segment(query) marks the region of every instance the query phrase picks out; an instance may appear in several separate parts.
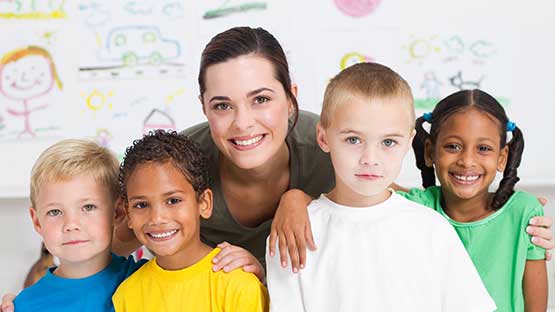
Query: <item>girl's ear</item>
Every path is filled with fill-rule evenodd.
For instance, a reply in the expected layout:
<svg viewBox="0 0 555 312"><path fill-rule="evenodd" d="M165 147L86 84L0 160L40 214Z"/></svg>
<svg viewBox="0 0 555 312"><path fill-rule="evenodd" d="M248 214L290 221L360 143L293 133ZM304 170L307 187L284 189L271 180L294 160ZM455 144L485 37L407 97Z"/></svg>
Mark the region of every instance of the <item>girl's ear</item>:
<svg viewBox="0 0 555 312"><path fill-rule="evenodd" d="M198 204L200 216L205 219L207 219L211 216L213 208L213 194L211 190L207 189L199 196L198 200Z"/></svg>
<svg viewBox="0 0 555 312"><path fill-rule="evenodd" d="M317 127L317 141L320 147L324 152L329 153L330 151L329 145L327 141L326 131L323 127L320 122L318 122Z"/></svg>
<svg viewBox="0 0 555 312"><path fill-rule="evenodd" d="M503 172L505 169L507 163L508 157L508 153L509 153L508 149L508 145L506 145L500 150L500 154L498 159L497 170L499 172Z"/></svg>
<svg viewBox="0 0 555 312"><path fill-rule="evenodd" d="M424 157L425 163L427 167L433 167L434 162L433 157L433 147L432 143L430 139L426 139L424 145Z"/></svg>

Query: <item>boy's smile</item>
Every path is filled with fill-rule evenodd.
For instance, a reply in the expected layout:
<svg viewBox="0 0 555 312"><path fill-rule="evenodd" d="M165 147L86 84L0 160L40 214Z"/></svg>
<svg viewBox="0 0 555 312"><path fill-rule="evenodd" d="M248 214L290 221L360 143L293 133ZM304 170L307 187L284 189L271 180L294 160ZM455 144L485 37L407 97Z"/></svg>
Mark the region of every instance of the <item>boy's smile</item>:
<svg viewBox="0 0 555 312"><path fill-rule="evenodd" d="M330 198L339 204L364 207L373 205L383 201L389 196L388 187L398 175L404 157L409 147L414 132L411 127L413 123L409 103L404 103L405 99L398 97L391 99L379 99L371 100L358 96L352 96L343 103L337 105L329 126L325 129L319 124L318 129L318 142L324 151L330 152L336 177L336 186L330 194Z"/></svg>
<svg viewBox="0 0 555 312"><path fill-rule="evenodd" d="M164 163L154 162L144 163L137 166L128 178L126 190L128 199L128 225L134 232L138 240L156 255L158 263L162 268L172 270L187 267L189 263L194 263L205 255L206 247L200 240L200 216L207 218L211 215L211 192L207 190L197 198L196 192L183 173L169 161ZM195 261L189 261L192 257Z"/></svg>

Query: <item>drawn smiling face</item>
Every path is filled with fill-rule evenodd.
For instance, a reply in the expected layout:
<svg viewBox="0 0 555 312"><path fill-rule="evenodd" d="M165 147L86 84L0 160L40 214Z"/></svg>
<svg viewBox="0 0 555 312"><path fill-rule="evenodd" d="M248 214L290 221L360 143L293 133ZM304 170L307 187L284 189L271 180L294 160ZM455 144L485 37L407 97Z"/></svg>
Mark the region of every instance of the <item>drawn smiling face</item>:
<svg viewBox="0 0 555 312"><path fill-rule="evenodd" d="M54 82L54 78L50 61L44 57L39 55L28 55L16 61L5 64L3 67L0 67L0 92L9 98L18 100L29 99L45 94L52 89Z"/></svg>

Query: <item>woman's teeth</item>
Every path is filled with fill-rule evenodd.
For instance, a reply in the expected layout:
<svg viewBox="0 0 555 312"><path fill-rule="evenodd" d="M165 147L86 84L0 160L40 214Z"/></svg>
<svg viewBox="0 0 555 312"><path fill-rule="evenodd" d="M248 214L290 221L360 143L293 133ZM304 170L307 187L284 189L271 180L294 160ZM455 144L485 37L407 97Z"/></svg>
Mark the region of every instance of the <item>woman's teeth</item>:
<svg viewBox="0 0 555 312"><path fill-rule="evenodd" d="M261 140L263 137L263 135L262 135L246 140L237 140L235 139L233 140L235 144L242 146L246 146L254 144Z"/></svg>

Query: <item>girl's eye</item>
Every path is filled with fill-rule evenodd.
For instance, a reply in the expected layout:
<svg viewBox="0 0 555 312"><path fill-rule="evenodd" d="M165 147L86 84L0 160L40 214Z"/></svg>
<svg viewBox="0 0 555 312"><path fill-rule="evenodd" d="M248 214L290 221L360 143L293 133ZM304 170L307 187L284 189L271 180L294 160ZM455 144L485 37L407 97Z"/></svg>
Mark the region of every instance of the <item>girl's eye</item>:
<svg viewBox="0 0 555 312"><path fill-rule="evenodd" d="M171 198L169 199L168 199L167 203L170 205L174 205L180 203L181 201L180 199L176 198Z"/></svg>
<svg viewBox="0 0 555 312"><path fill-rule="evenodd" d="M231 108L231 106L227 103L216 103L218 104L214 104L213 108L217 110L227 110Z"/></svg>
<svg viewBox="0 0 555 312"><path fill-rule="evenodd" d="M261 104L265 103L269 101L269 98L265 96L258 96L256 97L255 98L255 103L257 104Z"/></svg>
<svg viewBox="0 0 555 312"><path fill-rule="evenodd" d="M86 204L88 205L84 205L83 208L84 211L91 211L96 209L97 207L95 205L91 204Z"/></svg>
<svg viewBox="0 0 555 312"><path fill-rule="evenodd" d="M443 147L449 151L455 152L463 150L462 149L462 148L459 144L449 143L451 144L447 144Z"/></svg>
<svg viewBox="0 0 555 312"><path fill-rule="evenodd" d="M361 142L360 138L356 137L348 137L346 140L347 143L350 144L359 144Z"/></svg>
<svg viewBox="0 0 555 312"><path fill-rule="evenodd" d="M392 147L396 145L397 143L397 142L391 139L386 139L384 140L383 140L382 144L387 147Z"/></svg>
<svg viewBox="0 0 555 312"><path fill-rule="evenodd" d="M479 152L483 153L488 152L494 150L488 146L480 146L478 147L479 151Z"/></svg>
<svg viewBox="0 0 555 312"><path fill-rule="evenodd" d="M58 216L62 214L62 211L58 209L51 209L53 210L49 210L47 213L48 216Z"/></svg>
<svg viewBox="0 0 555 312"><path fill-rule="evenodd" d="M140 202L133 204L133 206L131 207L139 209L143 209L148 207L148 204L145 202Z"/></svg>

